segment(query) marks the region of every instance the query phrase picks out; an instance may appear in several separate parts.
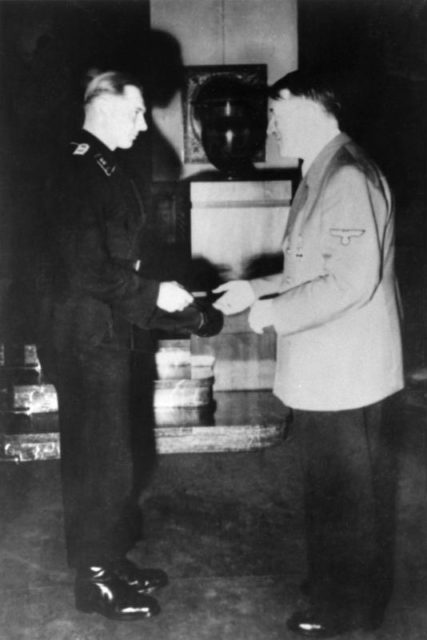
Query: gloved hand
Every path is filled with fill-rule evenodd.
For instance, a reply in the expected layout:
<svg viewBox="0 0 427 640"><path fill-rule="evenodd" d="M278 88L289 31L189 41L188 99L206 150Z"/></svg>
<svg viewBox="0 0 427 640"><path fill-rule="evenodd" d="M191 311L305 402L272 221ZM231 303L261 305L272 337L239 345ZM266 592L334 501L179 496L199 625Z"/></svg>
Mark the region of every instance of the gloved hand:
<svg viewBox="0 0 427 640"><path fill-rule="evenodd" d="M213 290L213 293L225 293L212 305L217 309L221 311L226 315L232 315L243 311L253 304L256 299L256 296L249 282L245 280L235 280L223 284Z"/></svg>

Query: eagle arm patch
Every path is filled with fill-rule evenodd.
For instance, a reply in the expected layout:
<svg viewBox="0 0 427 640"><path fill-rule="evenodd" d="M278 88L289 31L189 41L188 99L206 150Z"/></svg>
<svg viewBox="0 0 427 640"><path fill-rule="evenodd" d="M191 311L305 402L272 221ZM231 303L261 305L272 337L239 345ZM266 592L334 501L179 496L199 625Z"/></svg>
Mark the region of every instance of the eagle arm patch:
<svg viewBox="0 0 427 640"><path fill-rule="evenodd" d="M349 245L352 239L360 237L364 235L366 229L348 229L330 228L329 232L331 236L335 237L340 239L341 244L345 246Z"/></svg>

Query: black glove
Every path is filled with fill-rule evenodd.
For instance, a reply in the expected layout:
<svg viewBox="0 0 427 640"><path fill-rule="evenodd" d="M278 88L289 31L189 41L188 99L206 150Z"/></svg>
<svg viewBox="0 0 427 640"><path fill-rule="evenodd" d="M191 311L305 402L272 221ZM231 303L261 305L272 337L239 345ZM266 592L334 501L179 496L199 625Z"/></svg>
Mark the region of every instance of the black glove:
<svg viewBox="0 0 427 640"><path fill-rule="evenodd" d="M170 313L157 308L150 319L149 328L160 330L172 333L177 333L189 335L193 334L202 337L210 337L219 334L223 327L224 319L222 312L212 307L211 302L206 300L196 300L181 311Z"/></svg>

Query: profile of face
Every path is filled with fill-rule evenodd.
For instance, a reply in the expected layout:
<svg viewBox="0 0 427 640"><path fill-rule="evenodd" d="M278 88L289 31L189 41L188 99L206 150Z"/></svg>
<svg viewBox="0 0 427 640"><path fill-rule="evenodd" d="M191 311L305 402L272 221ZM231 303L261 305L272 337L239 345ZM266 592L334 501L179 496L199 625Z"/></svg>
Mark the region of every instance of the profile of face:
<svg viewBox="0 0 427 640"><path fill-rule="evenodd" d="M136 139L139 133L147 130L147 124L145 118L145 104L143 98L139 89L131 84L124 87L124 93L120 95L111 94L105 95L106 103L106 108L105 112L108 118L109 138L111 148L116 148L127 149L131 147Z"/></svg>
<svg viewBox="0 0 427 640"><path fill-rule="evenodd" d="M269 122L267 131L268 135L274 137L278 144L281 157L300 158L304 158L305 151L310 143L311 135L311 124L313 120L313 111L318 106L312 101L303 97L294 96L286 89L281 91L280 99L276 100L271 100L269 106Z"/></svg>

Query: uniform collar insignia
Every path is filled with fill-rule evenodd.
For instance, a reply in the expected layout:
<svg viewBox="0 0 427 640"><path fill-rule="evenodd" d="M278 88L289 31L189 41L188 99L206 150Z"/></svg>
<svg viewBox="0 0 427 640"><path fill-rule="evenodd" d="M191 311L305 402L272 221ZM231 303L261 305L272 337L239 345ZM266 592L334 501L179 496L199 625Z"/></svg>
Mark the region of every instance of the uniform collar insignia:
<svg viewBox="0 0 427 640"><path fill-rule="evenodd" d="M74 141L70 142L73 148L72 155L83 156L90 150L90 157L94 159L103 172L109 177L116 171L116 165L114 157L110 149L99 139L88 131L83 129L75 138L80 142Z"/></svg>
<svg viewBox="0 0 427 640"><path fill-rule="evenodd" d="M116 168L115 164L111 161L109 161L100 153L96 153L94 157L97 163L106 175L109 177L113 174Z"/></svg>

